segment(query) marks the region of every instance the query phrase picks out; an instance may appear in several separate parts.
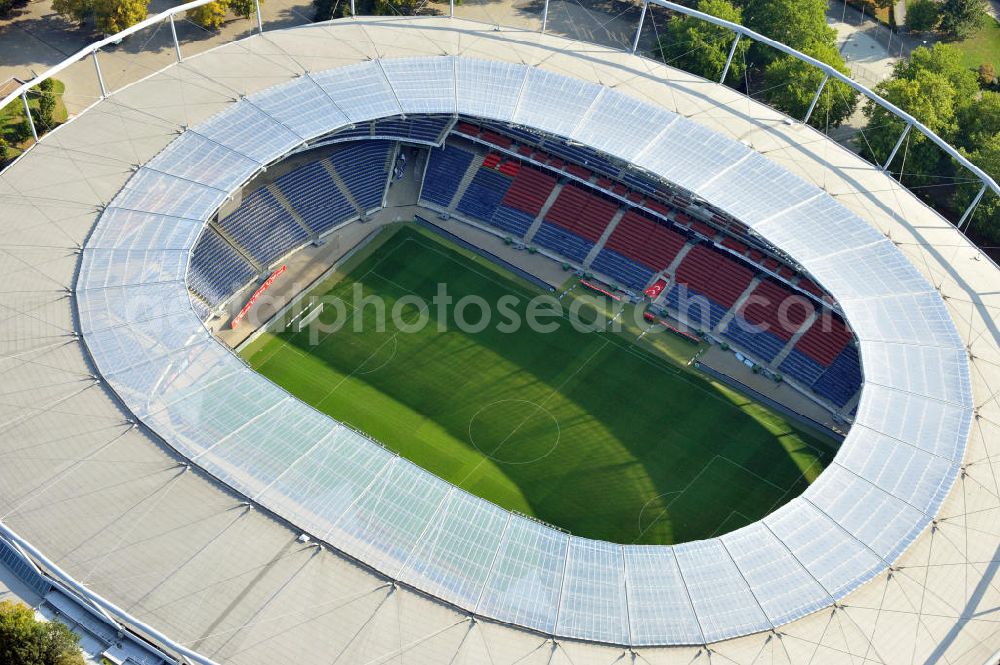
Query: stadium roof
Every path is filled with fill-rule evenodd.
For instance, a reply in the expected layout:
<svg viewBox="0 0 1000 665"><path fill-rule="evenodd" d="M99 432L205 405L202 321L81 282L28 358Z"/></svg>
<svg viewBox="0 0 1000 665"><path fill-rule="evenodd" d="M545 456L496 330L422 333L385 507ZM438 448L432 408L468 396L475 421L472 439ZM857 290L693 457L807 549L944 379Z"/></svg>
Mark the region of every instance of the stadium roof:
<svg viewBox="0 0 1000 665"><path fill-rule="evenodd" d="M806 615L840 600L851 606L866 595L860 584L878 577L885 586L919 555L926 589L932 574L934 519L961 515L966 549L975 538L988 554L997 537L969 531L966 481L972 461L985 470L978 485L996 488L989 445L995 407L996 339L987 290L997 268L987 262L955 266L979 254L956 231L887 177L807 128L785 125L777 114L730 91L637 58L530 33L499 34L461 21L381 19L283 31L223 47L123 90L59 130L4 174L1 206L9 219L26 220L4 239L6 256L25 268L8 283L8 308L18 312L5 351L14 361L9 372L24 415L10 420L41 450L60 442L80 449L56 474L36 463L4 475L3 518L86 573L116 563L94 582L159 621L188 626L180 639L239 660L214 630L229 619L228 608L185 616L179 606L148 603L176 578L207 569L200 559L243 516L227 516L228 526L200 531L196 496L210 505L239 506L212 482L196 481L170 464L147 479L140 460L114 468L92 462L125 437L153 467L165 457L152 438L127 425L106 392L67 378L87 373L81 346L65 336L76 327L52 283L71 286L77 258L52 238L83 240L94 221L93 205L110 200L80 262L75 304L87 348L102 375L131 412L185 457L280 517L388 575L470 612L556 636L621 644L704 644L785 625L785 636L805 626L817 651L827 638ZM469 496L321 416L251 371L207 333L192 311L184 283L189 250L205 221L229 194L267 164L308 140L348 123L399 113L455 113L516 122L579 140L676 182L737 217L799 261L837 298L860 340L865 384L855 424L834 464L801 496L758 523L714 540L669 547L621 546L570 537ZM409 652L466 622L465 613L392 587L388 595L419 607L393 627L377 607L358 610L371 653ZM74 536L57 531L75 511L52 497L72 474L75 484L98 483L94 493L70 492L85 505L100 501L93 556L73 551ZM337 597L382 589L377 578L323 549L321 553L349 584ZM248 619L233 630L253 642L253 623L297 576L297 572L252 605L232 598ZM538 638L491 622L481 638L488 653ZM893 655L874 645L882 607L872 617L851 616L874 661ZM153 568L131 548L144 549L144 529L172 545ZM924 597L897 629L927 643ZM964 607L955 609L956 635L989 649ZM966 556L951 564L991 584L977 564L997 557ZM218 585L226 556L216 553L204 584ZM256 520L253 527L280 543L283 526ZM612 662L598 646L576 645L595 662ZM680 658L682 651L643 650L644 658ZM464 638L435 652L439 656L468 649ZM183 498L170 489L179 482L198 489ZM78 418L102 420L94 431L79 427ZM949 494L965 452L966 474ZM975 515L997 514L987 497ZM964 589L978 605L987 593ZM232 89L250 96L233 104ZM250 554L259 543L241 536ZM193 124L175 140L173 128Z"/></svg>

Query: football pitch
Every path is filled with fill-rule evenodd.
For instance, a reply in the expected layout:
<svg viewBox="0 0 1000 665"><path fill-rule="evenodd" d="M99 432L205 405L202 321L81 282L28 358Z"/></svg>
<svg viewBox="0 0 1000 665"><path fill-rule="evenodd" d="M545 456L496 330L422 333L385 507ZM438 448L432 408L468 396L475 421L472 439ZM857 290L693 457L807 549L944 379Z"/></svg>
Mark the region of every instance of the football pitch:
<svg viewBox="0 0 1000 665"><path fill-rule="evenodd" d="M337 308L326 305L315 328L276 325L246 348L242 355L254 368L301 399L459 487L502 506L538 518L580 536L623 543L669 544L719 535L761 518L802 491L832 458L838 445L686 367L698 347L623 313L621 331L582 331L566 317L545 319L552 331L540 332L523 325L514 330L500 326L496 305L505 295L523 322L527 317L530 299L545 292L498 266L423 229L408 225L387 228L311 294L343 302L343 325L336 329ZM454 310L444 311L430 304L443 283L456 302L467 296L482 298L494 311L493 321L480 330L459 329ZM615 317L614 303L576 287L559 300L566 307L575 302L581 320L604 324ZM389 322L380 330L378 307L358 301L357 282L365 295L383 298ZM392 325L389 313L396 304L406 329ZM479 322L480 308L468 306L463 320Z"/></svg>

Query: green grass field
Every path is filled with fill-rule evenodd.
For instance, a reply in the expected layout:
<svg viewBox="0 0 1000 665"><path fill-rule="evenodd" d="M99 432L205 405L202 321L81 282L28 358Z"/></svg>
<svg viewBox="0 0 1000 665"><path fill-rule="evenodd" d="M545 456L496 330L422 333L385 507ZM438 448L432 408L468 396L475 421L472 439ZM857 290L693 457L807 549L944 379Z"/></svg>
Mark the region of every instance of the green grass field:
<svg viewBox="0 0 1000 665"><path fill-rule="evenodd" d="M543 292L482 258L416 227L389 228L314 293L343 298L350 317L360 317L365 332L355 332L353 319L336 332L320 334L312 345L309 332L265 333L244 351L244 358L259 371L313 406L360 430L444 479L506 508L537 517L581 536L626 543L673 543L717 535L754 521L801 492L833 456L836 443L793 427L781 417L684 367L698 348L665 332L651 332L635 343L646 325L628 324L620 332L580 332L565 319L555 319L555 332L499 331L495 322L476 334L458 331L449 316L447 331L441 332L432 306L430 322L421 332L374 331L375 307L355 310L351 284L362 282L365 294L379 294L390 307L402 297L417 294L429 302L441 282L455 298L476 294L491 304L510 294L520 299L515 309L523 316L529 298ZM562 298L565 305L578 298L582 318L590 322L613 316L609 303L576 290ZM416 305L400 307L408 324L420 318ZM328 305L320 318L329 324L336 313ZM479 318L472 307L466 321Z"/></svg>
<svg viewBox="0 0 1000 665"><path fill-rule="evenodd" d="M981 64L990 63L998 70L1000 70L1000 23L995 19L988 17L983 28L969 38L953 43L956 47L960 49L963 55L963 65L971 69L977 69Z"/></svg>

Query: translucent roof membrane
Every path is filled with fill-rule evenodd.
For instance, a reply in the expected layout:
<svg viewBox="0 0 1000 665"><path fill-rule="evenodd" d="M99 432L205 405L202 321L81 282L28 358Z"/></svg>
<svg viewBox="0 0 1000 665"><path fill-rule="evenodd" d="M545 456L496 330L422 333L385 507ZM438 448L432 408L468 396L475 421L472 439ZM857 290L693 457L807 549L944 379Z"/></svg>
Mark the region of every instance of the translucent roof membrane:
<svg viewBox="0 0 1000 665"><path fill-rule="evenodd" d="M225 200L227 193L217 188L148 168L142 167L134 174L115 198L111 207L158 213L166 216L187 218L204 219ZM238 184L238 178L227 178Z"/></svg>
<svg viewBox="0 0 1000 665"><path fill-rule="evenodd" d="M537 68L530 68L514 114L514 122L544 130L557 135L569 136L601 93L602 87L592 83L573 79Z"/></svg>
<svg viewBox="0 0 1000 665"><path fill-rule="evenodd" d="M588 640L625 644L628 640L625 602L624 565L621 545L579 538L574 538L570 540L556 630L558 634Z"/></svg>
<svg viewBox="0 0 1000 665"><path fill-rule="evenodd" d="M423 536L400 574L401 579L446 600L467 607L476 605L497 556L498 547L512 516L505 510L460 491L451 491L444 507L427 533Z"/></svg>
<svg viewBox="0 0 1000 665"><path fill-rule="evenodd" d="M623 547L625 565L631 640L633 645L664 644L664 636L670 636L670 644L692 644L701 643L705 640L693 608L689 594L681 574L672 548L648 545Z"/></svg>
<svg viewBox="0 0 1000 665"><path fill-rule="evenodd" d="M748 148L691 121L622 94L538 68L453 57L377 61L311 74L256 93L182 135L129 180L102 215L84 252L76 290L81 329L100 372L133 412L172 446L223 482L308 532L390 576L472 612L561 637L634 645L698 644L769 629L828 605L887 568L928 524L957 475L971 421L968 359L940 297L891 243L827 195ZM715 539L669 547L620 545L577 538L470 496L301 403L253 371L210 336L192 310L184 282L191 249L205 223L232 192L262 167L303 143L358 121L409 114L459 112L563 135L635 164L692 191L755 227L756 231L797 260L836 296L858 337L866 380L854 424L835 461L804 493L759 522Z"/></svg>
<svg viewBox="0 0 1000 665"><path fill-rule="evenodd" d="M753 225L754 230L763 235L801 261L807 261L856 249L883 241L884 237L875 229L867 225L852 224L853 214L829 196L817 194L803 202L785 208L781 211Z"/></svg>
<svg viewBox="0 0 1000 665"><path fill-rule="evenodd" d="M456 88L458 112L465 115L508 121L512 119L512 113L528 72L528 67L513 63L455 58Z"/></svg>
<svg viewBox="0 0 1000 665"><path fill-rule="evenodd" d="M150 248L186 250L193 245L204 226L204 220L165 216L153 213L116 208L107 208L102 215L102 222L87 243L88 247L108 249L143 249Z"/></svg>
<svg viewBox="0 0 1000 665"><path fill-rule="evenodd" d="M259 169L262 163L193 131L185 131L146 166L159 172L175 176L184 181L195 182L217 190L232 191Z"/></svg>
<svg viewBox="0 0 1000 665"><path fill-rule="evenodd" d="M443 57L433 59L421 58L394 60L387 60L382 63L383 70L404 112L408 114L451 114L456 112L456 100L454 66L454 57Z"/></svg>
<svg viewBox="0 0 1000 665"><path fill-rule="evenodd" d="M895 295L878 298L855 299L842 302L841 306L856 336L862 340L957 348L964 346L939 295L934 292Z"/></svg>
<svg viewBox="0 0 1000 665"><path fill-rule="evenodd" d="M677 116L676 121L665 127L649 128L649 131L636 131L649 139L648 147L632 160L635 164L691 191L697 191L700 186L737 160L745 158L750 149L702 126Z"/></svg>
<svg viewBox="0 0 1000 665"><path fill-rule="evenodd" d="M272 160L273 156L287 152L302 142L302 137L294 132L274 117L258 109L254 103L232 106L203 122L197 129L198 133L214 141L259 163Z"/></svg>
<svg viewBox="0 0 1000 665"><path fill-rule="evenodd" d="M77 294L77 306L80 319L80 329L85 333L172 315L190 312L189 294L185 285L181 280L167 283L141 284L85 290Z"/></svg>
<svg viewBox="0 0 1000 665"><path fill-rule="evenodd" d="M638 121L665 130L678 116L663 109L652 109L647 105L631 97L611 91L606 91L575 130L571 138L603 151L627 156L625 161L631 161L633 157L641 153L649 143L651 136L637 133L633 129Z"/></svg>
<svg viewBox="0 0 1000 665"><path fill-rule="evenodd" d="M347 115L351 122L355 122L399 115L404 113L378 62L373 61L311 74L311 78L317 83L343 113ZM294 113L296 109L290 108L288 113Z"/></svg>
<svg viewBox="0 0 1000 665"><path fill-rule="evenodd" d="M262 111L276 119L303 139L308 140L330 131L330 126L339 127L350 123L349 118L338 108L330 97L308 73L292 81L260 91L248 97L248 101Z"/></svg>

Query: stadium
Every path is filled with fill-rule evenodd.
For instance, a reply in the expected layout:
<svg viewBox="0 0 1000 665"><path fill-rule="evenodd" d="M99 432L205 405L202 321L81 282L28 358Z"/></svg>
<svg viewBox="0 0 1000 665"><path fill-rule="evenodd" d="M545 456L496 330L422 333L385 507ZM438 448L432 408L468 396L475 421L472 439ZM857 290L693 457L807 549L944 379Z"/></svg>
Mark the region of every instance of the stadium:
<svg viewBox="0 0 1000 665"><path fill-rule="evenodd" d="M126 662L266 663L284 660L337 663L992 663L998 651L1000 535L1000 339L996 264L888 174L809 127L726 87L622 50L452 17L355 17L312 26L270 30L182 58L112 92L96 66L101 100L42 139L0 175L4 258L4 433L0 440L0 554L16 594L56 608ZM408 295L429 299L443 280L460 296L548 296L608 323L637 313L617 332L582 333L557 323L554 335L388 334L330 328L333 303L347 301L350 281L397 305ZM312 321L330 341L306 343ZM676 465L677 486L658 480ZM260 315L265 292L275 305Z"/></svg>

